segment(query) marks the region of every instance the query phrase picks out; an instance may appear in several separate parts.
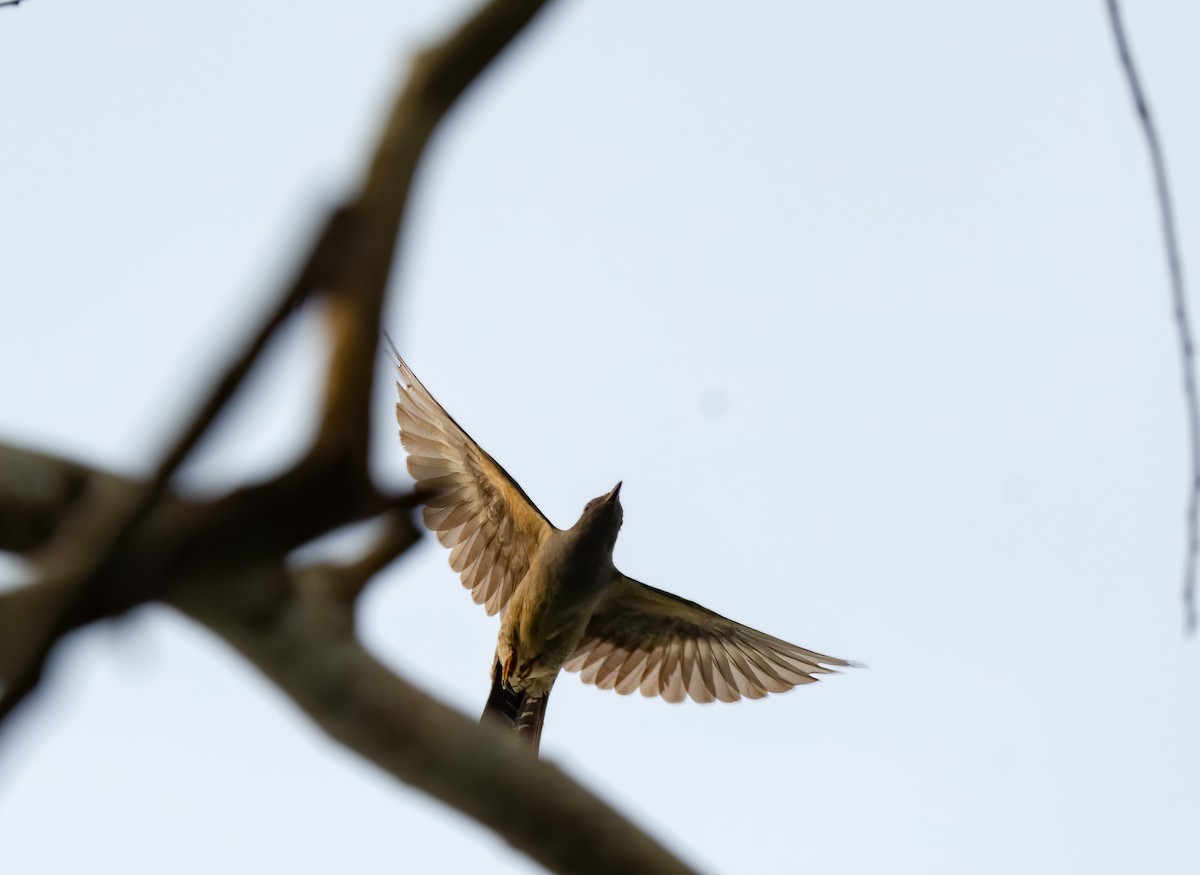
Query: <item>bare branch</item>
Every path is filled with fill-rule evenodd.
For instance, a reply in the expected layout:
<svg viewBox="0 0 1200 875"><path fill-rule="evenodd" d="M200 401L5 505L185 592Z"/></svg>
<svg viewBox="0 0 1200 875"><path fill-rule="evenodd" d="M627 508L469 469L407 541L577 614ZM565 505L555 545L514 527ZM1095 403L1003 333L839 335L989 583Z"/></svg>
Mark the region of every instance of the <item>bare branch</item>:
<svg viewBox="0 0 1200 875"><path fill-rule="evenodd" d="M332 597L352 605L375 575L384 569L420 539L421 533L408 513L398 509L383 516L381 526L373 542L359 559L345 564L319 563L297 569L296 574L310 581ZM410 506L416 502L409 501Z"/></svg>
<svg viewBox="0 0 1200 875"><path fill-rule="evenodd" d="M250 538L239 547L224 529L218 539L235 552L213 557L211 543L196 532L172 536L189 547L172 544L160 553L185 557L181 568L164 568L154 557L158 543L177 527L188 529L206 519L234 520L228 525L249 529L242 513L260 515L260 508L248 505L234 513L213 508L241 493L210 503L193 503L166 492L159 508L130 547L119 586L108 586L108 593L166 591L166 600L227 640L287 693L330 736L403 781L468 814L553 871L568 873L681 873L691 871L640 830L551 765L532 758L502 733L495 733L435 701L380 665L354 637L353 606L339 580L296 579L276 557L278 545L261 551ZM58 609L61 583L47 580L0 595L0 677L10 676L9 669L29 645L31 622ZM22 463L35 467L46 480L78 478L114 491L140 492L141 484L63 460L10 448L0 448L9 472ZM365 577L414 540L399 523L412 497L389 500L392 526L352 569L349 576ZM19 510L47 514L59 502L54 489L28 496L0 489L0 522ZM177 573L172 587L149 586L142 577Z"/></svg>
<svg viewBox="0 0 1200 875"><path fill-rule="evenodd" d="M417 539L409 513L416 496L382 496L367 470L369 403L382 302L413 174L437 123L468 86L539 11L545 0L492 0L451 37L421 55L386 127L357 201L332 217L287 291L193 417L147 484L41 454L0 445L0 549L18 550L35 562L42 576L36 584L0 595L0 679L5 682L0 719L35 685L47 654L65 631L155 598L173 605L226 639L281 688L329 735L393 775L473 817L552 871L567 873L686 873L692 871L639 829L553 766L530 757L510 739L448 709L387 670L354 638L354 600L367 580ZM301 300L323 291L332 349L321 427L308 455L278 476L209 501L190 501L169 490L172 476L226 405L270 338ZM383 515L387 524L377 540L357 562L287 571L286 558L292 549L347 522Z"/></svg>
<svg viewBox="0 0 1200 875"><path fill-rule="evenodd" d="M0 445L0 550L23 554L36 550L50 539L64 518L78 503L97 473L85 467L27 449ZM132 491L137 486L126 481L128 488Z"/></svg>
<svg viewBox="0 0 1200 875"><path fill-rule="evenodd" d="M81 537L78 524L92 516L75 505L126 506L145 491L146 485L49 456L0 445L0 550L20 546L42 574L32 589L45 589L31 617L14 619L11 615L0 618L0 627L20 626L20 634L0 641L0 678L8 688L27 666L27 658L50 618L57 617L64 623L60 635L88 622L116 615L199 579L240 574L247 567L284 559L291 551L338 526L386 514L401 515L416 502L416 495L387 496L349 486L341 468L309 462L263 484L245 487L212 500L192 501L166 491L154 511L110 564L91 599L73 603L74 611L63 617L62 604L70 599L77 577L57 572L59 563L44 560L62 551L62 543ZM362 561L379 565L385 549L396 555L404 546L399 530ZM8 521L23 517L35 521L33 526L10 526ZM416 541L415 528L408 522L409 543ZM16 610L9 601L4 610Z"/></svg>
<svg viewBox="0 0 1200 875"><path fill-rule="evenodd" d="M353 256L347 260L342 283L327 303L327 321L332 335L333 353L327 382L324 410L317 448L324 451L341 446L365 458L369 437L369 409L382 305L415 171L438 124L461 95L544 7L546 0L490 0L446 39L418 54L388 118L357 198L357 208L361 219Z"/></svg>
<svg viewBox="0 0 1200 875"><path fill-rule="evenodd" d="M338 257L342 255L349 222L347 210L333 212L295 276L282 292L277 303L241 353L232 361L162 460L148 484L136 495L127 495L119 506L110 501L85 503L70 540L75 549L57 551L58 562L49 574L62 580L57 590L60 607L41 616L41 625L28 633L29 647L16 673L7 677L0 705L1 722L37 684L45 661L56 641L67 631L92 618L106 613L94 603L104 599L103 589L138 530L156 508L170 480L230 400L278 328L312 290L327 278Z"/></svg>
<svg viewBox="0 0 1200 875"><path fill-rule="evenodd" d="M72 548L57 551L62 563L50 576L65 580L58 592L61 606L29 641L34 642L0 696L0 723L37 684L46 658L61 635L88 619L106 615L117 602L140 603L155 592L137 593L134 599L107 599L103 589L119 576L113 573L140 526L151 514L171 477L220 413L273 334L300 301L319 284L328 288L326 316L331 330L331 353L324 408L315 444L303 463L257 490L268 503L307 484L314 491L305 497L311 503L319 491L333 487L327 476L333 467L340 470L342 488L335 507L357 506L354 494L372 492L368 470L370 399L383 298L413 174L435 126L462 92L545 5L545 0L491 0L445 41L419 55L377 146L356 204L333 215L285 294L165 456L146 490L115 514L113 506L87 509L73 532ZM141 579L150 586L166 577L150 575ZM333 526L350 521L329 515ZM164 565L179 558L163 556Z"/></svg>
<svg viewBox="0 0 1200 875"><path fill-rule="evenodd" d="M239 578L215 580L175 593L171 603L224 638L290 697L328 735L402 781L424 791L487 826L513 846L553 872L592 875L618 872L651 875L681 875L692 871L641 830L551 764L534 759L508 737L450 709L387 670L353 637L351 608L345 601L318 588L286 587L282 566L265 566Z"/></svg>
<svg viewBox="0 0 1200 875"><path fill-rule="evenodd" d="M1200 558L1200 401L1197 394L1194 345L1172 202L1163 152L1148 101L1143 90L1124 28L1118 0L1106 0L1113 35L1150 156L1170 279L1174 318L1178 335L1188 427L1191 466L1186 517L1186 547L1182 594L1185 613L1185 628L1189 634L1194 634L1197 626L1197 608L1196 587L1197 563Z"/></svg>

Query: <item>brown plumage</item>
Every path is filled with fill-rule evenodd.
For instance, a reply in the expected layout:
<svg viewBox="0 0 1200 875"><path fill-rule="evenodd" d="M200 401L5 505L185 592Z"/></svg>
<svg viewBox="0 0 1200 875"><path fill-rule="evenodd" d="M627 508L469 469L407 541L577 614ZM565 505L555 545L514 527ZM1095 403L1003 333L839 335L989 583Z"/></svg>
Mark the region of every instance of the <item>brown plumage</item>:
<svg viewBox="0 0 1200 875"><path fill-rule="evenodd" d="M625 694L635 691L677 703L688 697L698 702L731 701L782 692L852 663L801 648L716 614L699 605L630 579L612 566L612 551L621 522L620 486L588 503L578 523L564 531L553 526L509 475L451 418L397 355L399 400L397 412L401 441L409 454L408 467L419 488L429 494L424 511L425 523L450 550L450 564L489 614L503 612L490 693L482 719L502 722L537 751L548 695L561 669L580 673L582 681Z"/></svg>

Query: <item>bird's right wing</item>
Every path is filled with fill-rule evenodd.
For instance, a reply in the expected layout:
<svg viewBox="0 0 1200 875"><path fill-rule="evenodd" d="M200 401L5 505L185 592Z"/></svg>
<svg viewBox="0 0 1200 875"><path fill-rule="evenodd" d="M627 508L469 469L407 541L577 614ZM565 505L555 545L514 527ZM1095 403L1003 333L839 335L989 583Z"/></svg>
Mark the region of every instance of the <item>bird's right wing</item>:
<svg viewBox="0 0 1200 875"><path fill-rule="evenodd" d="M397 413L401 442L409 454L407 465L418 490L428 492L423 513L426 524L451 551L450 563L476 602L484 605L489 615L502 610L528 569L530 561L553 528L516 482L458 425L423 386L403 359L396 355L399 397Z"/></svg>
<svg viewBox="0 0 1200 875"><path fill-rule="evenodd" d="M852 663L805 649L723 617L699 605L618 574L611 589L593 615L575 652L563 666L566 670L581 672L581 680L625 695L639 689L644 696L659 696L670 702L680 702L687 696L698 702L735 701L742 697L761 698L769 692L780 692L817 680L817 675L833 671L825 666L848 666Z"/></svg>

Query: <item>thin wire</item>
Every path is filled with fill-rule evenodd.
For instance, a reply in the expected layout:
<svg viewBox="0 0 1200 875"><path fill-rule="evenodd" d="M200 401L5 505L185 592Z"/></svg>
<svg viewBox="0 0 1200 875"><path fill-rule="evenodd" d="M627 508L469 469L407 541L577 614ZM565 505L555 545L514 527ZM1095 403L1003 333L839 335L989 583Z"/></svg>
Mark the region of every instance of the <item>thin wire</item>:
<svg viewBox="0 0 1200 875"><path fill-rule="evenodd" d="M1152 115L1135 66L1117 0L1106 0L1114 38L1151 159L1171 286L1174 319L1178 335L1189 436L1191 468L1186 519L1186 548L1182 595L1185 614L1185 631L1194 635L1197 625L1196 576L1200 544L1200 401L1197 397L1194 345L1174 216L1163 152Z"/></svg>

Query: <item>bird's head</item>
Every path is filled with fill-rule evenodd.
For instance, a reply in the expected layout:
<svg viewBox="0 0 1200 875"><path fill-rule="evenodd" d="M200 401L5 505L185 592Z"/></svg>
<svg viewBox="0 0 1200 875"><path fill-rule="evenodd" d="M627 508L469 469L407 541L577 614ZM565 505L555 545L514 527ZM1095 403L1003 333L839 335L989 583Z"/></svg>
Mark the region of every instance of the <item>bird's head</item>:
<svg viewBox="0 0 1200 875"><path fill-rule="evenodd" d="M588 531L604 537L610 545L614 544L623 519L623 511L619 498L619 494L622 484L619 482L611 491L588 502L577 525Z"/></svg>

